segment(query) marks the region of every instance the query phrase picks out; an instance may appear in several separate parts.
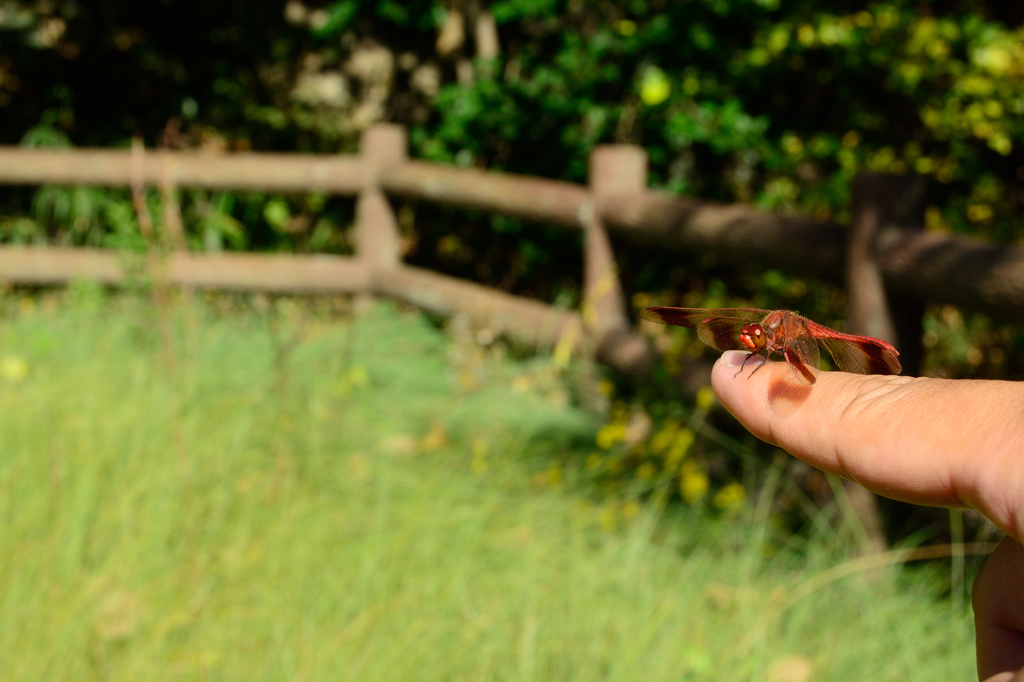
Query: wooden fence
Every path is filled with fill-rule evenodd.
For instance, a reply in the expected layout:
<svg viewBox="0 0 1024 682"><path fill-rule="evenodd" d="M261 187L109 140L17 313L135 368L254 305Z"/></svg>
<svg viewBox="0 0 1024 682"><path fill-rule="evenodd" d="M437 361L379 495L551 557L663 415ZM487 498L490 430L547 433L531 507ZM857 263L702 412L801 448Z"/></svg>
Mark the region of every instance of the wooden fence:
<svg viewBox="0 0 1024 682"><path fill-rule="evenodd" d="M647 344L631 329L609 239L676 252L712 252L724 261L778 269L794 276L810 276L849 286L851 330L899 341L909 370L916 366L920 302L930 299L1012 320L1024 320L1024 249L920 229L923 193L915 179L867 175L857 179L851 228L802 217L776 215L743 205L724 205L652 191L646 188L647 161L644 149L626 145L600 146L591 154L589 186L409 160L404 128L379 124L364 132L359 156L290 154L0 148L0 184L159 186L171 197L175 187L290 192L320 192L357 196L355 257L175 252L160 269L170 283L189 287L311 293L368 292L399 298L438 315L465 314L498 332L531 344L550 345L568 337L574 339L581 350L625 373L644 372L651 360ZM415 199L493 212L584 231L584 304L581 312L567 311L400 263L397 223L387 196ZM0 280L18 284L56 284L83 277L114 284L125 280L124 258L116 252L87 249L1 247Z"/></svg>

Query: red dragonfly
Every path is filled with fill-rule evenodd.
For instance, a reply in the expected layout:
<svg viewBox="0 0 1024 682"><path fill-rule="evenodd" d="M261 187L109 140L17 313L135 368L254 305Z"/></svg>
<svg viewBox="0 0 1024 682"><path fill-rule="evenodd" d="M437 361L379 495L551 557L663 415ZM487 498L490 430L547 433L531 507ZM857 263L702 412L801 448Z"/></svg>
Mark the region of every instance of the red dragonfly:
<svg viewBox="0 0 1024 682"><path fill-rule="evenodd" d="M705 343L720 350L746 350L750 352L747 359L758 353L768 357L773 353L781 355L812 385L816 380L811 368L819 369L819 345L827 350L841 370L860 374L900 374L901 368L897 350L891 345L875 338L841 333L792 312L742 308L704 309L693 308L651 307L641 311L640 317L651 322L695 328L700 339Z"/></svg>

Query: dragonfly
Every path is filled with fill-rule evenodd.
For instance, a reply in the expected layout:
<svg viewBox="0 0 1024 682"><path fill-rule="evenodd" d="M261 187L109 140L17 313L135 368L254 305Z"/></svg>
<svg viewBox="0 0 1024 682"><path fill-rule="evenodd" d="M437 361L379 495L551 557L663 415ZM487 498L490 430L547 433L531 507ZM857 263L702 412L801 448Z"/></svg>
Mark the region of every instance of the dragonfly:
<svg viewBox="0 0 1024 682"><path fill-rule="evenodd" d="M762 353L766 358L773 354L781 355L807 383L814 384L816 379L813 371L820 368L819 346L824 348L842 371L865 374L899 374L902 368L895 348L887 342L870 337L841 333L791 311L745 308L702 309L697 308L651 307L640 312L641 318L652 322L695 328L701 341L720 350L747 350L749 354L737 374L741 374L748 359Z"/></svg>

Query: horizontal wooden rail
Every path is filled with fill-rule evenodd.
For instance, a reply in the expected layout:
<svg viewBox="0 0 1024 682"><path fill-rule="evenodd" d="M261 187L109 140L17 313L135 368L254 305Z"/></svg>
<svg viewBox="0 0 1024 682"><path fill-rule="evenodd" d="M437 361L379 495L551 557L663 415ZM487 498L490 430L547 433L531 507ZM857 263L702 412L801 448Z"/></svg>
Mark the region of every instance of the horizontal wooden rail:
<svg viewBox="0 0 1024 682"><path fill-rule="evenodd" d="M264 291L274 293L299 293L314 294L355 293L371 290L372 274L357 258L323 255L250 254L246 253L196 254L179 252L171 255L166 259L164 277L174 285L211 289L245 291ZM149 268L151 272L159 273L159 266Z"/></svg>
<svg viewBox="0 0 1024 682"><path fill-rule="evenodd" d="M133 173L138 172L144 185L158 186L170 183L180 187L195 187L211 189L254 190L273 192L325 192L354 196L372 177L367 174L365 165L358 156L264 153L221 154L186 151L179 152L149 151L134 157L130 150L83 149L47 149L0 147L0 183L13 184L97 185L127 187L134 181Z"/></svg>
<svg viewBox="0 0 1024 682"><path fill-rule="evenodd" d="M466 208L473 208L576 229L580 228L588 213L594 209L588 188L568 182L474 169L463 169L416 161L410 161L402 164L381 169L379 179L381 187L390 194L406 198L417 199Z"/></svg>
<svg viewBox="0 0 1024 682"><path fill-rule="evenodd" d="M399 299L441 317L451 317L458 314L467 315L477 326L489 328L494 334L511 338L530 346L551 348L574 327L576 331L574 345L583 341L581 316L574 311L558 309L538 301L512 295L480 285L419 268L402 266L391 270L376 270L372 278L372 289L374 293Z"/></svg>
<svg viewBox="0 0 1024 682"><path fill-rule="evenodd" d="M669 251L711 253L726 262L772 267L794 276L811 276L842 285L846 254L845 229L835 223L772 214L742 205L724 205L650 192L638 196L605 198L599 207L613 234L629 243L655 246ZM876 250L887 289L933 302L953 304L1006 320L1024 321L1024 248L1010 244L997 244L961 235L890 227L881 232Z"/></svg>
<svg viewBox="0 0 1024 682"><path fill-rule="evenodd" d="M0 248L0 278L6 281L26 285L57 285L76 280L87 279L110 285L124 284L134 273L144 277L161 276L171 285L228 290L256 290L271 293L350 293L369 290L371 283L370 272L354 258L324 255L300 256L269 254L227 253L215 254L172 253L163 259L149 259L143 255L110 250L78 248L39 248L14 246Z"/></svg>
<svg viewBox="0 0 1024 682"><path fill-rule="evenodd" d="M119 252L84 249L42 248L7 246L0 248L0 279L10 283L24 285L61 285L76 280L90 280L110 285L122 283L124 276Z"/></svg>
<svg viewBox="0 0 1024 682"><path fill-rule="evenodd" d="M229 253L201 254L182 252L172 253L162 258L103 249L0 247L0 279L30 285L66 284L77 279L86 279L110 285L125 284L133 277L160 278L168 284L191 288L264 292L282 294L372 293L398 299L439 316L467 315L476 324L530 346L553 347L572 325L582 330L580 315L573 311L556 309L537 301L516 296L430 271L403 265L392 269L372 271L356 258L344 256Z"/></svg>
<svg viewBox="0 0 1024 682"><path fill-rule="evenodd" d="M372 280L366 268L353 257L318 255L308 256L236 253L198 254L183 252L172 253L163 258L152 258L142 254L103 249L75 248L44 248L9 246L0 248L0 272L5 280L19 284L38 285L65 284L73 280L88 279L111 285L123 284L134 274L145 277L160 276L169 284L188 287L233 290L256 290L271 293L349 293L368 290Z"/></svg>
<svg viewBox="0 0 1024 682"><path fill-rule="evenodd" d="M587 187L571 183L412 161L370 166L362 157L263 153L211 154L196 152L149 152L134 161L145 184L224 189L299 192L319 191L353 196L371 183L396 196L490 211L579 230L595 210L614 238L628 243L679 252L711 252L726 262L777 268L793 276L814 276L840 285L843 281L846 231L837 224L807 218L777 215L743 205L725 205L650 191L595 197ZM888 290L981 311L1003 319L1024 320L1024 248L1014 245L997 245L958 235L888 228L880 237L879 259ZM130 150L0 148L0 184L79 184L127 186L132 181L133 156ZM5 268L0 277L11 278Z"/></svg>

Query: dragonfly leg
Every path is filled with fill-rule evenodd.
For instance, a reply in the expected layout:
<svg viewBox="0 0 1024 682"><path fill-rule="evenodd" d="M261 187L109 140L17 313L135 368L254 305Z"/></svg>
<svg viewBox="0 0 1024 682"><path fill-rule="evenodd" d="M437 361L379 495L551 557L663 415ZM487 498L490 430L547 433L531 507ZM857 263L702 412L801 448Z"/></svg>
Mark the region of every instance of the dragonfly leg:
<svg viewBox="0 0 1024 682"><path fill-rule="evenodd" d="M740 375L743 371L748 360L752 357L760 353L756 352L749 352L741 365L740 370L733 376L735 377ZM761 363L752 371L751 376L761 367L764 363Z"/></svg>

